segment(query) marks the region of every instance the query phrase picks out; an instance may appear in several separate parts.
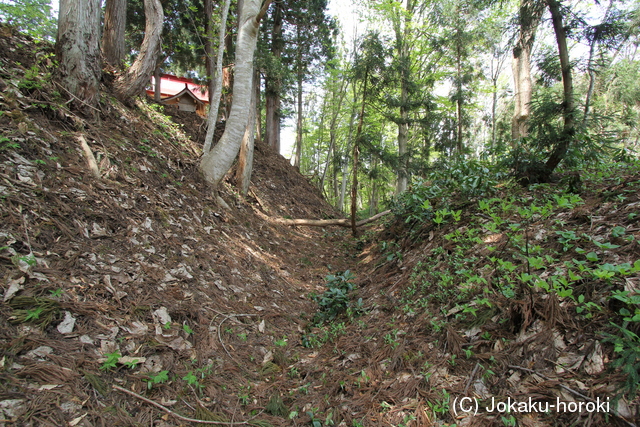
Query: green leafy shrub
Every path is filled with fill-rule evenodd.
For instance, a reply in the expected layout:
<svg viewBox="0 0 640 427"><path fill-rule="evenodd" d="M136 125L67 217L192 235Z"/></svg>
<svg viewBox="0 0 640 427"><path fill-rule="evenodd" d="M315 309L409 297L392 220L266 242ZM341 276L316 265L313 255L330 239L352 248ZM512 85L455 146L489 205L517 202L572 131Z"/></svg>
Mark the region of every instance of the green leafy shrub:
<svg viewBox="0 0 640 427"><path fill-rule="evenodd" d="M392 200L392 209L397 218L402 218L404 222L424 222L434 218L434 209L431 201L438 199L445 209L452 204L453 198L466 198L490 196L501 182L508 178L507 173L500 168L478 160L457 158L453 160L444 160L437 164L424 178L418 179L410 189Z"/></svg>
<svg viewBox="0 0 640 427"><path fill-rule="evenodd" d="M353 306L357 308L363 304L360 299L355 305L351 303L349 293L356 287L352 280L356 278L348 269L343 273L331 274L326 277L326 285L328 289L320 295L312 295L312 299L319 304L319 312L315 314L313 321L314 325L320 325L326 321L330 321L334 319L338 316L347 312L347 310Z"/></svg>

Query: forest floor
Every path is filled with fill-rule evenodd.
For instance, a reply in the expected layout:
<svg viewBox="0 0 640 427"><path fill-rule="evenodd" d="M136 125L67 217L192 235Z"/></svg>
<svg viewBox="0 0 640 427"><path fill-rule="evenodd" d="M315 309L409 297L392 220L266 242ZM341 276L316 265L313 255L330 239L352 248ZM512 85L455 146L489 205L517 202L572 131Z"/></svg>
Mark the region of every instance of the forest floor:
<svg viewBox="0 0 640 427"><path fill-rule="evenodd" d="M439 222L390 218L363 230L358 239L342 228L286 227L265 218L340 218L312 184L279 155L258 143L249 196L239 196L230 177L221 193L230 209L219 208L197 170L204 128L198 117L144 102L129 110L109 96L110 75L105 75L102 100L97 111L73 112L64 108L64 92L51 81L52 48L0 26L0 275L0 426L162 426L201 425L310 426L636 425L639 399L619 391L633 388L640 352L635 321L616 328L622 309L633 314L638 305L640 170L626 167L584 178L580 194L570 196L560 184L531 191L512 186L501 189L484 204L461 197ZM492 402L556 402L557 398L582 410L489 411ZM541 278L553 292L521 291L524 273ZM84 137L97 161L101 178L91 176L81 142ZM482 404L478 414L464 413L458 402L467 396ZM623 357L633 369L624 371L610 363Z"/></svg>

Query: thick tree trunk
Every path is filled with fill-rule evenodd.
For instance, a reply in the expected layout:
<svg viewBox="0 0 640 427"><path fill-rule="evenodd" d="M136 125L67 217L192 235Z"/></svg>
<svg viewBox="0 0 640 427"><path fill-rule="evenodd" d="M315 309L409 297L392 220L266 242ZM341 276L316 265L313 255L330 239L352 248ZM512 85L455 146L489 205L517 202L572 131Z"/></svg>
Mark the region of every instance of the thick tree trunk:
<svg viewBox="0 0 640 427"><path fill-rule="evenodd" d="M247 194L249 189L252 171L254 154L255 132L257 111L256 107L257 103L256 92L254 88L251 95L250 112L250 116L242 142L239 155L236 173L236 180L237 186L243 195ZM259 85L259 80L256 81L258 72L254 71L253 86Z"/></svg>
<svg viewBox="0 0 640 427"><path fill-rule="evenodd" d="M121 75L117 80L115 84L116 93L121 100L129 102L131 98L137 96L143 92L155 70L159 53L161 48L161 39L163 27L164 16L162 6L159 0L145 0L145 34L138 57L126 74Z"/></svg>
<svg viewBox="0 0 640 427"><path fill-rule="evenodd" d="M267 144L277 152L280 153L280 112L281 102L280 95L282 82L279 70L267 69L265 77L265 104L266 102L265 139ZM279 61L282 55L284 47L283 33L283 10L284 6L282 0L275 1L273 16L273 27L271 47L271 52L276 61Z"/></svg>
<svg viewBox="0 0 640 427"><path fill-rule="evenodd" d="M56 54L59 62L58 73L62 86L74 97L73 106L80 109L87 106L95 107L99 100L99 89L101 73L101 67L99 43L101 9L100 8L100 0L61 0L59 4L59 10L58 29L56 45Z"/></svg>
<svg viewBox="0 0 640 427"><path fill-rule="evenodd" d="M249 120L248 112L251 106L251 96L254 89L251 83L253 76L253 60L257 42L259 23L271 1L267 0L263 6L262 11L260 8L261 0L244 0L238 26L239 27L236 46L236 62L233 89L234 97L229 117L227 121L224 133L217 145L203 155L200 166L206 180L216 191L220 183L231 167L239 151Z"/></svg>
<svg viewBox="0 0 640 427"><path fill-rule="evenodd" d="M558 52L562 71L563 91L563 111L564 123L562 135L560 140L551 154L545 165L546 173L551 174L558 165L564 158L574 138L575 132L575 108L571 66L569 58L569 53L567 43L566 31L563 25L561 12L559 3L555 0L546 0L552 17L552 21L558 47Z"/></svg>
<svg viewBox="0 0 640 427"><path fill-rule="evenodd" d="M514 81L514 103L515 107L512 122L512 140L517 140L528 135L528 128L527 123L530 113L530 105L532 95L531 68L530 58L537 28L539 24L544 10L543 3L541 0L521 0L519 18L520 30L519 37L513 52L512 68Z"/></svg>
<svg viewBox="0 0 640 427"><path fill-rule="evenodd" d="M102 51L105 61L113 67L122 68L126 53L125 38L126 15L127 5L127 0L106 0L102 41Z"/></svg>
<svg viewBox="0 0 640 427"><path fill-rule="evenodd" d="M209 111L207 121L207 131L203 150L204 154L210 151L215 133L222 91L224 42L226 33L226 23L230 6L231 0L225 0L223 8L219 32L219 43L215 67L215 73L209 77L213 85L213 89L210 88L210 100Z"/></svg>

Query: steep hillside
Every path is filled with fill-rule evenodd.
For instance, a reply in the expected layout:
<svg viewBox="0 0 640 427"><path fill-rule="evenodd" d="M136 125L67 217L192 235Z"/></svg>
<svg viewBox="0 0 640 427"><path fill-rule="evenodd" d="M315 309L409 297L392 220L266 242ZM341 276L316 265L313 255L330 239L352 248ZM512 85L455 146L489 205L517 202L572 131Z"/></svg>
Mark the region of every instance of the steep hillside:
<svg viewBox="0 0 640 427"><path fill-rule="evenodd" d="M272 216L331 218L337 214L308 182L280 156L258 144L250 196L245 200L227 186L222 196L232 209L219 210L197 170L202 124L181 113L142 103L134 110L123 108L105 90L99 111L86 111L86 117L65 109L65 95L51 80L52 60L49 46L37 46L29 39L3 26L0 36L0 84L3 94L0 103L0 191L2 195L0 236L3 300L0 306L0 343L1 351L0 413L1 425L152 425L175 425L176 420L162 421L164 412L111 387L118 385L142 394L190 417L235 421L254 417L255 425L288 425L288 421L263 411L270 398L287 394L276 381L297 355L295 348L305 324L304 313L314 312L315 303L306 296L321 289L324 276L333 269L343 268L346 247L335 243L338 234L316 229L297 229L271 225L255 215L254 209ZM98 162L100 179L91 175L82 146L84 139Z"/></svg>

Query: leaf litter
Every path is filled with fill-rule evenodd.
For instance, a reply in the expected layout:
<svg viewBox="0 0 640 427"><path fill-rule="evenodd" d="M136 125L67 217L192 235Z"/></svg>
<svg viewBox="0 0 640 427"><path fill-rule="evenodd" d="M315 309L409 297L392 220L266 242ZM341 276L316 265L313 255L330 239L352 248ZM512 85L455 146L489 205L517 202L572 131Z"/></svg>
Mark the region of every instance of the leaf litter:
<svg viewBox="0 0 640 427"><path fill-rule="evenodd" d="M333 218L340 215L323 201L320 192L282 158L258 143L250 196L242 199L227 181L221 195L231 209L219 210L197 171L198 155L202 142L202 121L191 115L168 109L162 114L142 102L132 111L110 101L101 104L101 122L88 121L71 111L43 107L54 91L45 85L38 93L21 94L15 83L35 63L35 45L24 35L2 32L0 39L0 83L6 89L0 103L0 129L13 148L0 149L1 212L4 224L0 232L3 302L0 306L0 425L146 425L173 426L202 421L256 425L303 425L320 418L325 425L356 426L503 425L513 414L521 425L633 425L638 419L638 399L618 399L610 414L563 413L485 414L474 417L454 412L453 399L471 395L485 402L493 398L577 402L615 394L625 375L609 365L616 355L598 330L613 332L608 322L621 306L606 307L587 320L577 315L574 301L542 291L519 301L496 291L497 267L489 262L489 245L508 254L512 244L507 232L485 232L484 241L467 247L464 255L474 260L478 283L489 283L490 307L477 298L464 307L449 294L418 309L408 298L419 263L438 259L431 270L442 273L455 249L446 235L475 228L482 213L467 203L462 221L438 227L426 225L415 235L393 223L372 228L356 243L341 230L292 228L266 222L255 211L274 217ZM630 173L584 193L585 204L562 211L556 217L577 235L588 233L594 239L580 242L584 250L615 266L640 259L638 220L638 172ZM321 325L312 324L318 307L310 295L324 292L325 276L350 269L356 273L356 295L363 300L364 314ZM547 217L531 222L526 236L536 244L565 252ZM82 131L99 164L100 180L94 179L86 167L83 152L72 136ZM578 280L579 292L598 302L611 290L602 281ZM640 282L636 274L625 278L622 290L636 296ZM380 248L380 240L395 241L402 256L390 256ZM539 273L543 279L572 259L568 254ZM610 237L613 227L622 227L636 242ZM601 246L610 241L619 246L613 250Z"/></svg>

